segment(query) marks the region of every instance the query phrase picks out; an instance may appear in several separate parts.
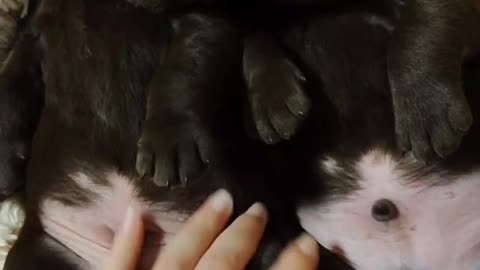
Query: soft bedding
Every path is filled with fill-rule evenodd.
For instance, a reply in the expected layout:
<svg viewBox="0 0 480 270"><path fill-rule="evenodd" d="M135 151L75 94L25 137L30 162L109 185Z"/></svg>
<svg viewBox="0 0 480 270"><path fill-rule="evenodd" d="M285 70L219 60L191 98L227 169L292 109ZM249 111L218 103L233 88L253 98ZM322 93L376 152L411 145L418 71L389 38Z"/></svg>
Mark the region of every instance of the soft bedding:
<svg viewBox="0 0 480 270"><path fill-rule="evenodd" d="M24 220L24 212L19 199L17 198L12 198L0 203L0 269L3 269L6 257L9 251L17 238L20 229Z"/></svg>

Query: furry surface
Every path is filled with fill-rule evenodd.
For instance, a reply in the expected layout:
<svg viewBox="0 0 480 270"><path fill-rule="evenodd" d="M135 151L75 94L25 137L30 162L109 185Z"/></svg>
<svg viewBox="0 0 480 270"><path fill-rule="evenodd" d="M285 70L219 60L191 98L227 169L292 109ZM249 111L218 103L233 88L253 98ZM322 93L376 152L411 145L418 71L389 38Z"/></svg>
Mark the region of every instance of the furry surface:
<svg viewBox="0 0 480 270"><path fill-rule="evenodd" d="M1 203L0 204L0 269L3 269L6 257L17 237L24 220L24 213L19 198L12 198ZM28 4L28 0L0 0L0 14L4 15L13 14L17 14L23 17L27 12ZM2 17L0 20L0 25L5 27L10 25L7 17ZM6 37L2 36L0 38L0 43L9 43L8 40L1 40Z"/></svg>

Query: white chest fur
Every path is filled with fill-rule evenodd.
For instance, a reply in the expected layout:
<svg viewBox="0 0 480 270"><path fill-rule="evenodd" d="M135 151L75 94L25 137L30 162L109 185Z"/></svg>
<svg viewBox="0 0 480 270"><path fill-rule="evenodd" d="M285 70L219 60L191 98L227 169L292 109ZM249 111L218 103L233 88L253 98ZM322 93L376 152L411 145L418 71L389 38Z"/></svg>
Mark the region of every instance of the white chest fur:
<svg viewBox="0 0 480 270"><path fill-rule="evenodd" d="M346 257L357 270L393 270L410 269L433 270L439 269L454 270L472 270L480 268L480 170L459 176L444 185L431 185L441 178L442 174L429 174L427 179L418 179L411 181L404 178L405 172L400 171L395 160L388 155L373 151L360 158L355 167L358 177L359 189L343 198L333 198L327 202L299 206L298 211L302 226L322 244L330 249L341 249ZM379 222L372 218L372 206L378 199L390 199L397 207L400 214L397 219L387 222ZM342 170L332 158L323 163L329 173Z"/></svg>
<svg viewBox="0 0 480 270"><path fill-rule="evenodd" d="M110 251L115 232L119 229L128 207L134 207L146 215L153 217L153 222L156 228L154 234L161 234L156 237L159 242L147 247L158 250L182 227L185 217L173 212L167 212L164 204L146 201L141 198L135 188L126 177L115 173L107 174L108 185L97 185L86 175L82 173L75 173L70 175L70 179L76 183L80 189L88 191L92 194L90 203L81 207L67 206L56 200L45 200L41 207L41 220L45 231L51 236L60 242L74 253L86 261L89 266L88 269L98 269L105 258L109 256Z"/></svg>

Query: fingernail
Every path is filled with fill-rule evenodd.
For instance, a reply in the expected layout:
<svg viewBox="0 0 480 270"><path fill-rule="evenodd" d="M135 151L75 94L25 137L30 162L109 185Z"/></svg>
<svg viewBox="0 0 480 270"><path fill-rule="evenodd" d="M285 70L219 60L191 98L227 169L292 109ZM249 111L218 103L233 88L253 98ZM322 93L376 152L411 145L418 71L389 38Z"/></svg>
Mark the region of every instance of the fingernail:
<svg viewBox="0 0 480 270"><path fill-rule="evenodd" d="M228 211L232 209L233 209L233 200L231 195L227 191L222 189L216 192L209 198L208 203L211 208L215 211L221 213Z"/></svg>
<svg viewBox="0 0 480 270"><path fill-rule="evenodd" d="M137 218L139 218L139 215L133 206L129 206L125 215L121 229L122 234L123 233L127 233L131 231L135 223Z"/></svg>
<svg viewBox="0 0 480 270"><path fill-rule="evenodd" d="M303 254L309 257L318 257L319 255L319 248L317 243L314 238L307 234L303 234L303 235L299 237L296 241L296 244L300 250Z"/></svg>
<svg viewBox="0 0 480 270"><path fill-rule="evenodd" d="M250 216L266 219L268 215L267 212L266 207L261 203L256 203L250 207L250 208L244 213Z"/></svg>

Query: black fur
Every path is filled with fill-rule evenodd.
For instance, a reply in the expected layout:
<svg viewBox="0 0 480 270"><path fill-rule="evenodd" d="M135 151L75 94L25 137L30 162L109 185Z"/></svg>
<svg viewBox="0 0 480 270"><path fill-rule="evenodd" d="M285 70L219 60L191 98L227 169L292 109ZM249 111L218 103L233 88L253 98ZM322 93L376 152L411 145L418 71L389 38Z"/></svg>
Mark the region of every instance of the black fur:
<svg viewBox="0 0 480 270"><path fill-rule="evenodd" d="M38 121L43 104L43 83L41 77L40 66L36 63L32 63L32 59L36 57L36 48L34 44L35 38L31 35L25 35L14 41L14 48L9 51L8 57L3 64L0 74L0 150L0 195L2 199L9 196L23 186L25 178L26 165L29 158L32 138Z"/></svg>
<svg viewBox="0 0 480 270"><path fill-rule="evenodd" d="M26 199L27 218L18 240L8 257L5 269L83 269L70 260L77 256L43 231L39 220L41 203L48 199L70 206L83 207L91 201L91 194L75 184L70 178L72 173L81 172L92 178L98 185L106 185L104 172L112 171L129 177L145 200L155 202L172 202L172 207L185 212L193 212L209 194L219 188L227 188L235 197L237 216L255 201L262 200L270 210L271 221L258 255L249 266L253 269L267 269L284 245L300 232L293 205L281 198L289 178L278 166L287 153L266 147L248 138L241 123L243 118L244 88L241 76L241 44L235 30L223 20L200 14L167 17L145 11L118 0L43 0L19 40L31 37L34 42L17 43L14 49L26 54L34 51L22 45L32 45L40 50L37 57L27 58L33 62L22 62L22 67L40 64L45 88L45 102L34 138L27 172ZM187 188L167 188L162 185L175 183L173 178L159 184L160 172L169 176L180 175L183 182L189 181ZM190 171L196 164L207 167L200 176ZM136 163L139 139L141 142L140 161ZM137 173L135 164L145 170L143 176Z"/></svg>
<svg viewBox="0 0 480 270"><path fill-rule="evenodd" d="M350 194L358 189L358 174L353 163L370 150L375 148L381 149L399 159L405 157L402 149L398 147L395 124L395 101L390 90L386 56L389 50L389 41L399 25L391 18L373 10L366 12L345 12L314 19L292 28L286 39L292 52L299 56L309 82L308 89L313 104L311 116L300 130L298 136L290 143L297 161L292 166L304 174L298 177L307 180L299 183L301 191L300 201L312 197L315 201ZM417 181L430 174L440 174L442 182L426 183L432 185L439 185L450 181L459 174L467 173L480 165L480 144L478 140L480 125L475 123L471 128L459 150L445 159L427 164L416 162L414 158L404 158L398 165L399 169L408 172L404 177L411 181ZM480 75L480 58L477 56L462 64L462 72L460 78L465 88L465 94L471 108L473 117L480 118L478 86ZM335 176L323 171L319 165L320 159L327 156L335 159L343 171ZM319 145L319 140L324 143Z"/></svg>
<svg viewBox="0 0 480 270"><path fill-rule="evenodd" d="M245 136L241 124L242 94L240 38L227 22L199 14L168 18L113 0L99 2L92 0L77 1L44 0L32 25L33 35L41 49L40 60L46 87L45 105L34 142L28 171L27 200L27 221L19 239L8 259L6 269L37 269L43 262L52 266L48 269L75 269L61 254L42 249L45 241L54 241L41 230L38 218L39 204L48 197L67 204L80 206L88 202L89 196L69 181L68 174L80 170L102 184L104 170L114 170L131 177L144 198L154 201L171 201L178 210L192 212L210 192L221 187L229 189L237 199L237 215L256 200L263 200L270 209L272 219L259 254L251 264L252 269L265 269L272 261L282 246L299 232L292 201L284 200L283 195L297 200L308 194L318 195L318 187L330 194L348 190L347 182L319 181L291 184L291 179L312 179L312 160L338 142L344 142L336 151L347 159L373 144L381 144L397 152L387 73L387 39L395 24L383 17L366 13L324 18L320 16L293 26L281 35L295 62L271 50L273 62L265 61L278 72L295 71L282 77L296 89L304 75L307 79L306 87L313 103L311 116L296 138L290 143L273 148L263 146ZM180 181L198 177L185 188L166 189L161 186L175 183L177 178L155 185L149 178L158 179L165 167L170 168L166 176L180 176ZM253 36L246 43L259 48L270 48L271 37ZM322 269L349 269L346 265L330 260L336 258L327 252L327 259L322 259ZM148 180L141 179L136 171L137 141L142 138L137 166ZM200 177L188 169L206 165ZM280 103L261 97L257 102L272 102L274 108ZM306 74L298 76L293 62ZM22 260L24 254L34 254L29 261ZM262 57L253 55L252 59L262 64ZM205 137L209 151L203 151ZM211 61L219 66L212 72ZM358 19L371 24L358 24ZM286 135L279 127L278 135Z"/></svg>
<svg viewBox="0 0 480 270"><path fill-rule="evenodd" d="M461 66L465 59L465 52L478 53L480 49L479 31L480 19L480 12L474 8L479 4L474 0L419 0L401 1L397 0L387 1L339 1L318 0L300 1L276 0L268 1L260 1L260 5L279 6L305 6L309 9L316 8L327 10L333 7L355 6L360 7L374 6L381 7L391 15L397 16L398 24L390 42L388 57L389 61L389 77L392 88L395 111L396 130L399 146L405 151L412 151L416 158L423 161L433 161L438 157L445 158L459 148L463 137L469 129L473 121L470 110L464 95L461 83ZM260 135L267 143L275 142L282 138L290 138L301 121L293 121L295 113L285 116L284 110L269 110L275 113L259 113L258 108L266 105L258 97L263 95L256 90L251 100L258 103L253 105L253 112ZM136 4L159 10L180 9L190 6L201 5L214 6L222 5L226 1L204 0L173 1L165 0L130 0ZM254 3L247 1L228 1L230 5L259 5L258 0ZM279 90L277 100L286 99L284 91ZM287 120L280 126L276 123L278 119ZM258 88L270 93L271 89ZM264 17L271 17L271 13L265 13ZM295 91L296 85L290 91ZM289 85L287 80L284 85ZM266 119L271 119L269 123Z"/></svg>

